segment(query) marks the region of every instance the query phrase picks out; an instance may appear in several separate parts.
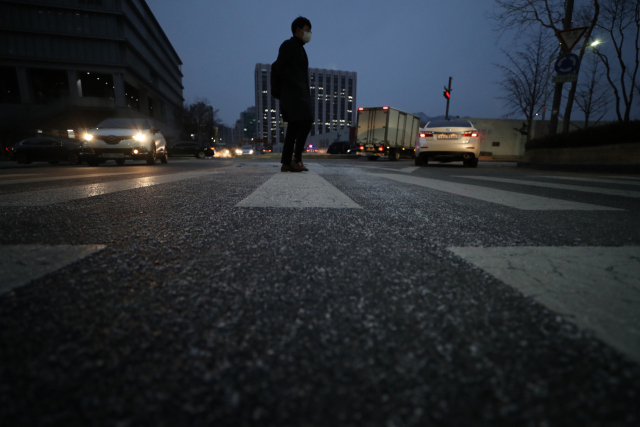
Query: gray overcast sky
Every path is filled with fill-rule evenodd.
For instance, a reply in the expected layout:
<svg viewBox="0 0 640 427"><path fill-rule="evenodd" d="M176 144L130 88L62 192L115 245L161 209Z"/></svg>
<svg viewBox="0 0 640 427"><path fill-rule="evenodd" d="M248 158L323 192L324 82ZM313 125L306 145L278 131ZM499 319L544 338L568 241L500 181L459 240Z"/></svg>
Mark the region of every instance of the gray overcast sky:
<svg viewBox="0 0 640 427"><path fill-rule="evenodd" d="M214 107L220 110L219 117L228 125L234 125L241 112L254 104L254 68L256 63L272 63L276 58L280 44L291 36L290 23L300 14L312 22L313 39L306 47L311 67L339 69L358 72L357 106L378 106L389 105L408 112L423 112L431 116L444 114L446 102L441 92L449 77L453 76L451 114L495 119L505 113L502 102L495 99L498 88L494 83L501 77L494 63L503 61L491 23L487 18L494 2L490 0L247 0L146 0L183 62L184 99L190 104L198 97L206 97Z"/></svg>

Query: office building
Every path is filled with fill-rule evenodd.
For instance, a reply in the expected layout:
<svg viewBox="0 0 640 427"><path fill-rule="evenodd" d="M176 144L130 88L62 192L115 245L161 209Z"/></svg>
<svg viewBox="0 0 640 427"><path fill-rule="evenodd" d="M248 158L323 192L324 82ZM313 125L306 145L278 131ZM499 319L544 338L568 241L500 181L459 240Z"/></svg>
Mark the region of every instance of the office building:
<svg viewBox="0 0 640 427"><path fill-rule="evenodd" d="M344 71L313 68L309 68L309 83L313 104L314 120L310 135L320 134L338 130L346 130L355 125L357 118L356 113L357 73ZM278 100L272 97L270 84L271 70L271 64L256 64L255 71L255 98L257 127L256 132L256 139L266 139L272 143L282 143L284 139L284 129Z"/></svg>
<svg viewBox="0 0 640 427"><path fill-rule="evenodd" d="M161 129L169 139L177 135L175 112L184 103L180 58L144 0L0 0L0 128L4 130L4 134L39 133L67 136L76 135L107 117L150 117L158 121Z"/></svg>

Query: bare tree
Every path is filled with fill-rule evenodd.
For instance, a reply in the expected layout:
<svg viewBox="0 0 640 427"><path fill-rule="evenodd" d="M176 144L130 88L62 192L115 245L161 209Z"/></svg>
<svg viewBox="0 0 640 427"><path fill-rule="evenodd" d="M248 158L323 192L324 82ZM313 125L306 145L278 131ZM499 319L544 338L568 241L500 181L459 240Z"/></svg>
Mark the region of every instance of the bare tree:
<svg viewBox="0 0 640 427"><path fill-rule="evenodd" d="M520 36L530 29L544 28L556 35L560 30L571 28L572 24L571 18L576 0L494 0L496 6L493 17L502 33L508 30L515 30L516 34ZM599 0L577 0L577 9L593 11L592 13L582 15L589 15L590 18L585 36L585 40L589 39L598 19L599 11ZM565 109L563 132L567 132L569 128L577 82L573 82L571 86ZM562 83L557 85L554 104L558 105L562 92ZM579 55L581 60L584 55L586 45L582 45Z"/></svg>
<svg viewBox="0 0 640 427"><path fill-rule="evenodd" d="M600 121L608 111L610 100L608 89L608 85L603 80L605 72L599 65L599 58L595 55L590 55L588 64L581 66L584 68L583 77L578 86L575 101L580 110L584 113L585 119L585 129L589 126L591 118L595 118L594 124Z"/></svg>
<svg viewBox="0 0 640 427"><path fill-rule="evenodd" d="M496 65L502 71L503 79L498 83L504 95L499 98L505 101L510 110L505 116L507 117L522 114L526 117L528 129L526 141L530 140L534 116L541 111L548 95L548 87L551 70L552 44L545 35L544 29L540 29L525 46L523 50L512 53L503 50L507 58L507 65Z"/></svg>
<svg viewBox="0 0 640 427"><path fill-rule="evenodd" d="M612 68L616 59L610 60L609 55L613 56L613 52L601 51L599 47L595 47L594 50L606 68L606 78L613 91L617 116L619 121L629 121L634 95L634 88L638 85L637 81L640 62L640 3L636 0L602 0L602 15L597 27L606 33L615 53L619 68L619 77ZM631 36L634 43L633 60L628 63L625 57L624 45L626 36ZM624 106L624 113L621 107L621 102ZM605 46L610 44L605 42Z"/></svg>
<svg viewBox="0 0 640 427"><path fill-rule="evenodd" d="M179 114L179 119L182 125L184 132L189 135L198 135L198 139L201 144L209 143L215 132L215 127L220 125L217 115L219 110L215 109L209 104L209 100L205 98L197 98L193 104L185 104Z"/></svg>

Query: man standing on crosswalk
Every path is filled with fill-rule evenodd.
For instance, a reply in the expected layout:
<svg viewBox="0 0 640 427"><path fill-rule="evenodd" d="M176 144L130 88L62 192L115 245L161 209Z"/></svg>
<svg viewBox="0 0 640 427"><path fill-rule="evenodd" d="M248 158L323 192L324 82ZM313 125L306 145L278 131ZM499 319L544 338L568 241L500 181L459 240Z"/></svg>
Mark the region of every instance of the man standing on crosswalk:
<svg viewBox="0 0 640 427"><path fill-rule="evenodd" d="M281 172L299 172L308 170L302 162L302 153L314 119L310 92L308 70L308 57L303 46L311 40L311 24L308 19L300 16L294 20L291 26L293 37L281 44L277 60L281 83L280 106L284 121L288 123L281 160Z"/></svg>

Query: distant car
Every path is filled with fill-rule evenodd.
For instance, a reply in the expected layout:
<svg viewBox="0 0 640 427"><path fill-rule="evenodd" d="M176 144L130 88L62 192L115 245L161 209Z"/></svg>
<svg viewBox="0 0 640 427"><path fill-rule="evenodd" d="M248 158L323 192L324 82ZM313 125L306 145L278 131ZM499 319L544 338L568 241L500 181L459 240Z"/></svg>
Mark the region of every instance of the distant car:
<svg viewBox="0 0 640 427"><path fill-rule="evenodd" d="M80 155L82 148L81 143L77 141L73 141L62 138L46 137L31 137L6 148L6 153L10 160L14 160L20 164L29 164L33 162L48 162L51 164L57 164L61 162L67 162L74 165L80 163Z"/></svg>
<svg viewBox="0 0 640 427"><path fill-rule="evenodd" d="M252 145L245 145L240 148L241 149L236 150L236 154L241 155L252 155L256 152L255 151Z"/></svg>
<svg viewBox="0 0 640 427"><path fill-rule="evenodd" d="M264 148L264 147L260 149L259 148L259 153L262 154L268 154L272 152L272 150L268 148Z"/></svg>
<svg viewBox="0 0 640 427"><path fill-rule="evenodd" d="M96 128L89 131L85 134L82 146L81 158L87 161L90 166L96 166L109 160L115 160L118 165L124 165L126 160L146 160L147 164L154 165L159 158L163 164L168 162L168 157L165 138L152 120L140 118L109 118L101 122Z"/></svg>
<svg viewBox="0 0 640 427"><path fill-rule="evenodd" d="M194 157L201 159L208 157L215 156L215 147L203 146L198 142L188 141L177 143L167 149L168 155L172 157L178 157L183 156Z"/></svg>
<svg viewBox="0 0 640 427"><path fill-rule="evenodd" d="M347 154L348 150L352 148L354 146L349 142L333 142L329 147L327 151L328 154Z"/></svg>
<svg viewBox="0 0 640 427"><path fill-rule="evenodd" d="M443 162L462 161L465 166L475 168L478 164L480 149L480 143L479 132L470 121L459 119L454 120L437 120L428 122L426 126L420 130L416 141L415 158L415 165L420 166L425 165L431 160Z"/></svg>
<svg viewBox="0 0 640 427"><path fill-rule="evenodd" d="M319 151L318 148L310 144L310 145L307 146L306 152L315 152L317 153Z"/></svg>

